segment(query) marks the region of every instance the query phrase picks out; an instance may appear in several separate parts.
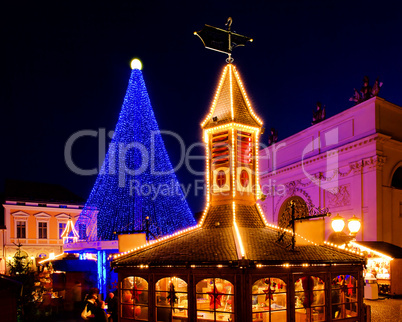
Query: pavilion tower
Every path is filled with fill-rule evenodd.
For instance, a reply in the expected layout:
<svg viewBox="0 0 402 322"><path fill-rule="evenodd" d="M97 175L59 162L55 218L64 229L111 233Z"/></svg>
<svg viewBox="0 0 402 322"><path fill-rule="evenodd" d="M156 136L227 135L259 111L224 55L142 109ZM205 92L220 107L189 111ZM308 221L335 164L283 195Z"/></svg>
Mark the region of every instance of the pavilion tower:
<svg viewBox="0 0 402 322"><path fill-rule="evenodd" d="M206 145L206 160L207 204L200 225L204 227L228 227L237 225L239 227L265 227L264 218L256 203L260 195L260 190L258 172L258 154L259 138L262 126L262 122L253 110L238 72L233 64L229 63L224 67L216 93L208 114L201 124L203 131L203 139Z"/></svg>
<svg viewBox="0 0 402 322"><path fill-rule="evenodd" d="M214 100L206 117L201 124L206 150L206 180L208 188L204 213L198 225L113 256L112 268L118 273L120 305L130 310L119 310L121 321L138 320L156 321L163 320L162 310L168 310L172 320L189 321L243 321L247 322L268 321L313 321L319 308L324 314L317 319L324 321L330 320L331 314L343 314L340 305L354 305L353 320L362 320L363 297L362 292L363 287L362 272L364 259L354 253L315 244L307 240L298 244L296 251L288 248L293 236L291 232L267 223L257 203L260 193L258 174L258 144L262 123L253 111L240 78L229 56L228 64L224 67ZM238 46L240 35L206 25L198 34L207 47L230 54L233 40ZM331 302L331 295L335 292L340 293L344 286L332 285L331 281L345 281L349 275L348 294L356 294L354 298ZM312 302L317 292L321 292L322 300L319 305ZM141 288L144 298L130 298ZM166 294L171 300L170 307L166 308ZM284 231L282 242L278 241L278 235ZM303 296L303 304L296 301ZM315 283L321 287L313 290Z"/></svg>

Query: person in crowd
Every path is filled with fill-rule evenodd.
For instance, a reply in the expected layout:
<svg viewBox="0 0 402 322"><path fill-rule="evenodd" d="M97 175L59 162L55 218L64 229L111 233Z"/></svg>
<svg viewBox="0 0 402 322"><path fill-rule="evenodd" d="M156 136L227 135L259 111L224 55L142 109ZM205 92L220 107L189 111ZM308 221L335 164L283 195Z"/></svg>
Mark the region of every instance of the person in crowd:
<svg viewBox="0 0 402 322"><path fill-rule="evenodd" d="M94 311L94 317L93 321L100 322L108 322L108 316L105 310L105 302L100 300Z"/></svg>
<svg viewBox="0 0 402 322"><path fill-rule="evenodd" d="M94 288L89 291L84 301L84 308L81 314L81 316L84 320L95 321L95 313L98 308L98 298L99 290L95 288Z"/></svg>
<svg viewBox="0 0 402 322"><path fill-rule="evenodd" d="M107 297L105 301L107 305L107 312L109 315L109 322L116 322L118 321L117 317L118 305L117 300L117 296L115 296L115 293L111 292L110 292Z"/></svg>

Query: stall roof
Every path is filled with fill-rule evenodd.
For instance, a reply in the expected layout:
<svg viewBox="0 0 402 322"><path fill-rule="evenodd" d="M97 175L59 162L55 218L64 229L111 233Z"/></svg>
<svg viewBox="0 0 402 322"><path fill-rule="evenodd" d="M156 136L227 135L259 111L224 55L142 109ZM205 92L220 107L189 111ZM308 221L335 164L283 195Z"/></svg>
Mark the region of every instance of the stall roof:
<svg viewBox="0 0 402 322"><path fill-rule="evenodd" d="M156 242L117 258L112 263L112 267L120 267L136 265L152 265L156 266L171 265L192 265L229 264L235 262L239 259L236 249L234 232L233 228L198 228L190 232L177 236L165 241ZM291 244L290 234L286 234L284 244L278 243L278 231L269 227L259 228L240 227L239 230L243 240L247 259L257 263L275 265L287 263L291 264L300 263L346 263L355 264L364 262L362 257L355 254L326 246L316 245L312 243L296 246L296 252L282 246Z"/></svg>
<svg viewBox="0 0 402 322"><path fill-rule="evenodd" d="M359 241L354 243L374 250L382 253L393 258L402 258L402 248L398 246L386 242L380 241Z"/></svg>

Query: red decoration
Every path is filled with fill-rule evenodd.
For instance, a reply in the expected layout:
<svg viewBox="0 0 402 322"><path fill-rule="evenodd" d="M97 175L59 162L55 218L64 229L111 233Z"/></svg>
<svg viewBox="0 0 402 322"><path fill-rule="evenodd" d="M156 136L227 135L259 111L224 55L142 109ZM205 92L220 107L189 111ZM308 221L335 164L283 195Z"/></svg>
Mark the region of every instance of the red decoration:
<svg viewBox="0 0 402 322"><path fill-rule="evenodd" d="M226 175L224 171L222 170L220 170L217 174L216 180L217 182L218 187L222 187L226 182Z"/></svg>
<svg viewBox="0 0 402 322"><path fill-rule="evenodd" d="M240 176L240 182L243 187L247 187L249 182L249 176L247 171L246 170L242 170Z"/></svg>
<svg viewBox="0 0 402 322"><path fill-rule="evenodd" d="M143 291L139 291L137 288L137 285L134 285L134 298L135 302L139 302L139 296L142 292Z"/></svg>
<svg viewBox="0 0 402 322"><path fill-rule="evenodd" d="M352 278L351 276L348 284L347 286L348 288L348 294L350 297L353 293L353 289Z"/></svg>
<svg viewBox="0 0 402 322"><path fill-rule="evenodd" d="M301 278L305 297L303 303L304 308L310 308L312 303L314 299L313 289L314 285L314 282L313 277L309 276L307 276Z"/></svg>
<svg viewBox="0 0 402 322"><path fill-rule="evenodd" d="M263 291L266 295L265 301L269 299L273 300L273 292L274 294L275 290L276 289L272 290L271 287L270 279L267 279L263 282L268 285L266 290L263 290ZM273 282L273 286L275 289L276 284L277 283Z"/></svg>
<svg viewBox="0 0 402 322"><path fill-rule="evenodd" d="M214 286L214 291L207 292L207 293L210 297L210 307L211 309L220 308L221 306L221 299L224 293L221 292L217 290L216 286Z"/></svg>

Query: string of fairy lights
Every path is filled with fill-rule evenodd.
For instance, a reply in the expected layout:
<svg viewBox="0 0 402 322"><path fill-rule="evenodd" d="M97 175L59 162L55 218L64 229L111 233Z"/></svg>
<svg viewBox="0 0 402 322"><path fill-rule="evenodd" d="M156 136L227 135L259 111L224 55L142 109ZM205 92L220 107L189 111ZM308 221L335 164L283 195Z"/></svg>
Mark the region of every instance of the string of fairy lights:
<svg viewBox="0 0 402 322"><path fill-rule="evenodd" d="M82 213L76 224L77 230L82 230L82 225L86 226L87 240L113 240L118 238L115 232L142 230L145 218L149 216L151 233L156 236L164 236L196 224L173 169L166 150L151 104L141 70L134 67L131 74L119 117L111 142L102 167Z"/></svg>

